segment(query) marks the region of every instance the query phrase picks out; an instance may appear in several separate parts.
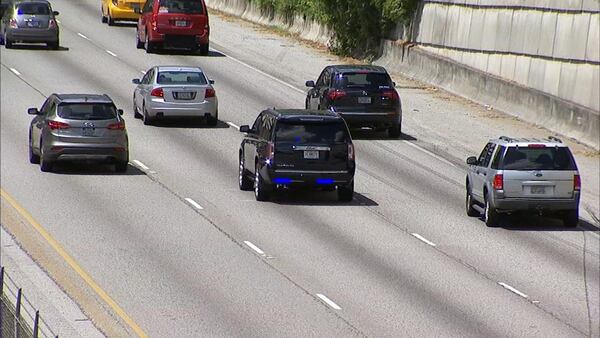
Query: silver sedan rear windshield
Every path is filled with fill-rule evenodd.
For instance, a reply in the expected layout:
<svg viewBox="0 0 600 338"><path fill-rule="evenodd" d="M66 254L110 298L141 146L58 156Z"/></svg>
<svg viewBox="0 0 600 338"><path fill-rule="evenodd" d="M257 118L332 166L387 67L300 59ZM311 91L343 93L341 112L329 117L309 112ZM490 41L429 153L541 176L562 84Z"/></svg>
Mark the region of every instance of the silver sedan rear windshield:
<svg viewBox="0 0 600 338"><path fill-rule="evenodd" d="M50 10L48 5L43 3L22 3L18 5L17 10L17 15L50 15Z"/></svg>
<svg viewBox="0 0 600 338"><path fill-rule="evenodd" d="M502 169L507 170L576 170L576 165L569 149L565 147L555 147L536 146L532 147L509 147L504 157Z"/></svg>
<svg viewBox="0 0 600 338"><path fill-rule="evenodd" d="M117 112L113 104L91 103L74 103L72 104L60 104L58 107L58 116L65 119L78 120L105 120L117 118Z"/></svg>
<svg viewBox="0 0 600 338"><path fill-rule="evenodd" d="M207 83L205 76L200 72L194 72L172 71L163 71L158 73L157 84L187 84L202 85L206 85Z"/></svg>

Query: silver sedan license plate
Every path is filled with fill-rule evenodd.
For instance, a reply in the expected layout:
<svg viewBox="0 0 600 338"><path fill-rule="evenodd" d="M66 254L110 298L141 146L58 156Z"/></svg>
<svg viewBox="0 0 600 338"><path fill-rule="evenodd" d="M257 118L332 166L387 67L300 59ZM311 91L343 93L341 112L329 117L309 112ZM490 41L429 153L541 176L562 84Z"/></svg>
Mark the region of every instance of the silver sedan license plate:
<svg viewBox="0 0 600 338"><path fill-rule="evenodd" d="M532 186L531 189L531 194L545 194L546 190L545 191L545 186Z"/></svg>
<svg viewBox="0 0 600 338"><path fill-rule="evenodd" d="M179 99L185 100L189 100L193 98L193 93L191 92L177 92L176 94L176 98Z"/></svg>
<svg viewBox="0 0 600 338"><path fill-rule="evenodd" d="M304 159L319 159L319 151L317 150L305 150L304 153Z"/></svg>

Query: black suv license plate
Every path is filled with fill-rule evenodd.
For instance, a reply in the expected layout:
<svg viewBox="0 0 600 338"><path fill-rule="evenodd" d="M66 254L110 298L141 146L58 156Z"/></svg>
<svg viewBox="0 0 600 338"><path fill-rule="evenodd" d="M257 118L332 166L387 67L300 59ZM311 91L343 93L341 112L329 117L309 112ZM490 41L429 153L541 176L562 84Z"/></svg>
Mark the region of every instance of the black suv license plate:
<svg viewBox="0 0 600 338"><path fill-rule="evenodd" d="M305 150L304 153L304 159L319 159L319 151L317 150Z"/></svg>

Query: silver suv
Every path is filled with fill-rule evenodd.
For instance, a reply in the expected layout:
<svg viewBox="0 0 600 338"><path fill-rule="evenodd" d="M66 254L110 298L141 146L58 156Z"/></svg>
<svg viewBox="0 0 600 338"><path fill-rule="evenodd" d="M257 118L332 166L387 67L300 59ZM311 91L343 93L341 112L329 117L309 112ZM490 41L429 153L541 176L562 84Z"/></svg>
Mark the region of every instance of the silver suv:
<svg viewBox="0 0 600 338"><path fill-rule="evenodd" d="M497 226L501 215L517 211L534 211L540 214L555 214L561 217L566 227L576 227L579 219L579 206L581 182L576 163L569 149L560 139L553 137L546 139L519 139L502 136L489 141L478 158L473 156L467 159L467 163L470 167L466 179L466 211L469 216L477 216L481 214L487 226Z"/></svg>

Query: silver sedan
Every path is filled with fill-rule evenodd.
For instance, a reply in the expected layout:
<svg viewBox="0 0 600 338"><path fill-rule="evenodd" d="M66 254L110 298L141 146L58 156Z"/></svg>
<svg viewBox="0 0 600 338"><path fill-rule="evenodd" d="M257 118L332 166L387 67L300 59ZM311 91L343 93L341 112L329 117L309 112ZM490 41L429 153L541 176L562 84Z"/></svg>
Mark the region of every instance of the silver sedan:
<svg viewBox="0 0 600 338"><path fill-rule="evenodd" d="M218 102L215 90L212 85L214 81L208 79L200 67L166 66L156 66L147 71L142 79L133 79L132 83L137 84L133 96L133 110L136 118L142 118L145 125L152 124L156 118L171 117L200 117L206 119L208 125L216 125L218 121Z"/></svg>

